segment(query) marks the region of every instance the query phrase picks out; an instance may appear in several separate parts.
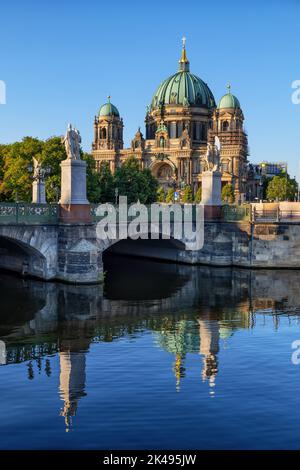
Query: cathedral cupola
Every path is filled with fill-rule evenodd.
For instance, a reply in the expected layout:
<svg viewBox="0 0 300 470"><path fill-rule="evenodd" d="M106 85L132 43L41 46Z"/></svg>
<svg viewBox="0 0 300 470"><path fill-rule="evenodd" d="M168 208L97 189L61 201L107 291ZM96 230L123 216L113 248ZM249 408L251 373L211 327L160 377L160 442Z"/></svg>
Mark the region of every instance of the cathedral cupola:
<svg viewBox="0 0 300 470"><path fill-rule="evenodd" d="M236 130L242 129L243 125L244 118L238 98L231 93L231 85L228 83L227 88L228 92L223 96L219 102L218 106L216 110L216 117L218 121L218 130L221 132L235 131Z"/></svg>
<svg viewBox="0 0 300 470"><path fill-rule="evenodd" d="M240 106L239 100L231 93L231 86L229 83L227 86L228 92L223 96L219 102L218 107L218 109L234 109L238 108L238 109L242 108Z"/></svg>
<svg viewBox="0 0 300 470"><path fill-rule="evenodd" d="M118 111L117 107L112 104L110 100L110 96L108 96L108 102L107 102L101 106L98 114L95 118L94 127L94 135L93 150L103 149L114 150L118 150L123 148L123 122Z"/></svg>

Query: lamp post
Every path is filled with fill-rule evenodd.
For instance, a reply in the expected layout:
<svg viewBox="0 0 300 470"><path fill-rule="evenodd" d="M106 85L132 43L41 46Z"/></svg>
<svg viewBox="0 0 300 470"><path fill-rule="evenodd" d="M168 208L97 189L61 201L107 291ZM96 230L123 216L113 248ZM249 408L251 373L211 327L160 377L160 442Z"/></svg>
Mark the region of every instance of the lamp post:
<svg viewBox="0 0 300 470"><path fill-rule="evenodd" d="M118 203L119 190L116 186L115 191L115 205L119 204Z"/></svg>

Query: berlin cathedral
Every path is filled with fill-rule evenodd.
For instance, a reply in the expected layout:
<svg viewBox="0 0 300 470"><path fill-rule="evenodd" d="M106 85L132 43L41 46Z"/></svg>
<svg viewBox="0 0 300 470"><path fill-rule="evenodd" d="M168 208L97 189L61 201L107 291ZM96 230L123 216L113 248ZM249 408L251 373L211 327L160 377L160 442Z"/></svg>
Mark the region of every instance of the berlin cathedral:
<svg viewBox="0 0 300 470"><path fill-rule="evenodd" d="M249 177L247 136L243 128L244 116L239 101L232 93L229 84L227 93L222 97L217 105L212 92L206 83L197 76L190 72L190 64L186 55L185 39L184 39L178 71L163 81L158 87L147 110L145 121L145 138L139 128L131 142L131 148L123 148L123 121L117 108L109 101L102 105L94 122L94 140L92 146L92 153L96 163L96 170L100 171L102 162L107 162L112 172L129 157L134 155L140 162L142 168L148 168L164 188L172 187L182 189L189 184L195 194L201 184L202 172L207 170L205 158L209 144L214 145L216 135L221 143L220 158L222 185L230 183L234 190L236 202L243 202L247 197L247 186Z"/></svg>

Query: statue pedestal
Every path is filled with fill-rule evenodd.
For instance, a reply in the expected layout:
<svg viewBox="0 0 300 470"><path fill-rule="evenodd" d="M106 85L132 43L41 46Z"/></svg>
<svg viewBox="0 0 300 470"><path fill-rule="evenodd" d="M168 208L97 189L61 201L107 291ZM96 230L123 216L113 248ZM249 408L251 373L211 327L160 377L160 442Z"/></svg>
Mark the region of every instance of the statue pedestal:
<svg viewBox="0 0 300 470"><path fill-rule="evenodd" d="M204 205L204 217L207 219L215 219L221 217L221 208L222 204L221 197L221 172L214 170L210 170L202 173L202 194L201 205Z"/></svg>
<svg viewBox="0 0 300 470"><path fill-rule="evenodd" d="M60 206L60 221L67 223L91 223L90 205L86 195L86 161L67 159L61 163L61 197L59 202Z"/></svg>
<svg viewBox="0 0 300 470"><path fill-rule="evenodd" d="M32 185L32 203L45 204L46 204L46 198L45 187L45 183L40 181L34 181Z"/></svg>

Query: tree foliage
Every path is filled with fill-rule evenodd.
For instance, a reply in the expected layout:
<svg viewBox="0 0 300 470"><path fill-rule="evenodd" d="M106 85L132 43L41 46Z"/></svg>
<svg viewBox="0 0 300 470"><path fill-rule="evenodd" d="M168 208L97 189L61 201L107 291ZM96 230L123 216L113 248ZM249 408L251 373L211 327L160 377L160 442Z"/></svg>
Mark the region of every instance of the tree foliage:
<svg viewBox="0 0 300 470"><path fill-rule="evenodd" d="M183 203L192 203L193 201L193 195L191 187L188 185L186 185L183 193L183 197L182 199Z"/></svg>
<svg viewBox="0 0 300 470"><path fill-rule="evenodd" d="M135 157L130 157L124 162L122 166L117 169L115 173L115 186L118 190L118 195L127 196L127 202L130 204L139 200L142 204L151 204L157 200L157 195L158 183L151 173L150 169L141 169L139 162Z"/></svg>
<svg viewBox="0 0 300 470"><path fill-rule="evenodd" d="M233 203L234 201L234 191L232 185L229 183L228 183L223 186L221 194L222 201L226 202L227 203Z"/></svg>
<svg viewBox="0 0 300 470"><path fill-rule="evenodd" d="M297 192L298 187L295 179L291 179L287 173L283 173L283 174L273 177L268 183L266 194L267 194L267 199L281 201L288 200L293 201Z"/></svg>
<svg viewBox="0 0 300 470"><path fill-rule="evenodd" d="M173 203L175 198L175 192L173 188L169 188L166 195L166 202L169 203Z"/></svg>
<svg viewBox="0 0 300 470"><path fill-rule="evenodd" d="M165 201L165 191L163 187L161 186L160 186L157 191L157 201L161 203Z"/></svg>
<svg viewBox="0 0 300 470"><path fill-rule="evenodd" d="M61 170L60 165L61 161L66 159L66 153L60 137L52 137L45 141L30 137L25 137L21 142L5 145L0 145L0 200L13 202L17 201L30 202L32 198L32 174L28 172L29 165L33 166L33 157L42 163L43 168L48 168L50 173L46 178L46 196L47 202L57 202L60 196L61 176ZM81 152L81 157L87 164L87 196L90 203L115 202L115 188L118 188L118 193L128 197L128 203L139 201L145 204L149 204L157 200L158 182L152 175L149 169L141 169L137 158L131 157L112 175L108 164L102 164L99 174L95 168L95 162L91 154Z"/></svg>
<svg viewBox="0 0 300 470"><path fill-rule="evenodd" d="M197 190L194 198L194 202L198 204L201 202L202 198L202 186L199 186Z"/></svg>

